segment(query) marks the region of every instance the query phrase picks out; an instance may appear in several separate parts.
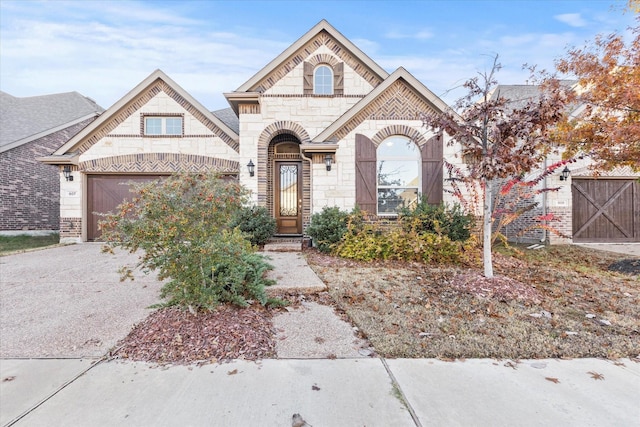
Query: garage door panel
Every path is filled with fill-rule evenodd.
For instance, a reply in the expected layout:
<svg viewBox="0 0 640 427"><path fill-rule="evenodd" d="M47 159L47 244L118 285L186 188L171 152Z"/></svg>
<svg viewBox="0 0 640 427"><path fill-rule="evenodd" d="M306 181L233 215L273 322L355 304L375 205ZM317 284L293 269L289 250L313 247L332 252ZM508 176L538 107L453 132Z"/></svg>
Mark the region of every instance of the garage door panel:
<svg viewBox="0 0 640 427"><path fill-rule="evenodd" d="M101 233L98 227L98 223L103 217L98 214L103 214L115 211L118 205L125 200L131 200L134 195L131 191L132 184L147 182L163 178L163 176L155 175L88 175L87 180L87 240L91 241L99 239Z"/></svg>
<svg viewBox="0 0 640 427"><path fill-rule="evenodd" d="M635 242L640 241L640 213L638 195L638 182L631 179L576 179L572 182L573 222L573 238L575 242Z"/></svg>

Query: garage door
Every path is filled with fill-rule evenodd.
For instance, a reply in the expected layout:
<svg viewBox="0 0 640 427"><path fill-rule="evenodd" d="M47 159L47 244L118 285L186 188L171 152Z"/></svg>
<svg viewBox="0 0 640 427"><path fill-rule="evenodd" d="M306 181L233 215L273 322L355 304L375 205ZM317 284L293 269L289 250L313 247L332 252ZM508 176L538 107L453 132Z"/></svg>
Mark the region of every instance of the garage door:
<svg viewBox="0 0 640 427"><path fill-rule="evenodd" d="M117 206L126 199L131 200L134 195L129 191L132 183L146 182L162 178L162 176L156 175L88 175L87 180L87 213L87 240L92 241L99 239L101 233L98 229L98 222L103 218L95 213L105 213L116 210Z"/></svg>
<svg viewBox="0 0 640 427"><path fill-rule="evenodd" d="M629 179L581 179L573 178L572 183L573 223L573 242L640 242L640 185L637 180Z"/></svg>

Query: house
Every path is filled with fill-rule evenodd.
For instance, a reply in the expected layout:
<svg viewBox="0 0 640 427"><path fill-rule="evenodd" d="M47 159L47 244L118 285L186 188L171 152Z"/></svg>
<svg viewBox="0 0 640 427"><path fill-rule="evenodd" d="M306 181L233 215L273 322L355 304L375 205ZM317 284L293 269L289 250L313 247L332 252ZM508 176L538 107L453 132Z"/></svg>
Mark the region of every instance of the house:
<svg viewBox="0 0 640 427"><path fill-rule="evenodd" d="M541 180L537 188L557 188L557 190L539 194L534 200L537 204L535 208L522 215L505 229L505 235L511 240L557 244L564 243L611 242L627 243L640 241L640 175L627 167L622 167L609 171L592 170L590 159L586 157L566 165L566 173L562 174L564 167L558 168L554 174ZM493 92L509 100L511 106L522 107L528 100L539 96L539 87L535 85L498 85ZM542 224L550 226L570 239L549 232L542 228L529 228L536 223L541 224L534 218L551 215L554 219ZM562 160L560 152L548 157L543 165L543 169ZM579 105L573 105L570 114L578 116L583 107ZM542 170L534 170L525 179L539 175ZM575 82L562 82L573 89ZM524 229L529 229L527 233L521 234Z"/></svg>
<svg viewBox="0 0 640 427"><path fill-rule="evenodd" d="M76 92L30 97L16 97L4 92L0 92L0 234L28 234L56 232L59 228L60 197L59 190L59 171L57 167L41 163L36 158L50 154L96 118L104 110L90 99Z"/></svg>
<svg viewBox="0 0 640 427"><path fill-rule="evenodd" d="M449 136L433 134L423 127L420 115L427 112L440 113L449 107L405 69L400 68L389 74L324 19L236 90L224 94L232 108L214 112L208 110L162 71L156 70L95 120L42 161L68 171L60 174L60 228L62 241L91 241L99 238L98 213L110 211L131 194L124 182L149 180L179 171L214 171L235 176L250 190L254 203L267 207L277 221L279 235L301 236L312 215L328 205L348 210L356 206L382 217L394 217L399 206L414 203L422 193L433 203L454 201L443 173L444 160L461 167L460 147L448 144Z"/></svg>

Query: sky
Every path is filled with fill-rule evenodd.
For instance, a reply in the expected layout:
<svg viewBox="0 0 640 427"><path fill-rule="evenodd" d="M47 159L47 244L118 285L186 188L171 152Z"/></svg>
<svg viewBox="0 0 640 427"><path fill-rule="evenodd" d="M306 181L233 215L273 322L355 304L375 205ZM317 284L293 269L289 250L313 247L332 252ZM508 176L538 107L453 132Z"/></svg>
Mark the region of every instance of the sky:
<svg viewBox="0 0 640 427"><path fill-rule="evenodd" d="M623 33L635 23L632 13L622 13L626 2L613 0L532 1L506 0L426 1L241 1L106 1L88 0L64 1L0 0L0 90L17 97L24 97L75 91L93 99L107 109L159 67L208 109L215 110L230 107L222 93L234 91L324 18L389 73L402 66L450 105L465 92L461 87L465 80L489 69L496 53L503 67L497 76L500 84L526 84L529 76L522 64L536 65L540 69L554 70L554 60L563 56L569 47L582 47L598 34Z"/></svg>

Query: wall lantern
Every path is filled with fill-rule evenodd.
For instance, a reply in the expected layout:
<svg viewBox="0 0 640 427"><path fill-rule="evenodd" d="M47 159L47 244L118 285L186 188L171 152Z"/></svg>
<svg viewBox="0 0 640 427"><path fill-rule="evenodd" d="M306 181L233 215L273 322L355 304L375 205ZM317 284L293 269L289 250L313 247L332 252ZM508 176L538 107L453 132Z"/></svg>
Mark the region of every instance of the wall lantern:
<svg viewBox="0 0 640 427"><path fill-rule="evenodd" d="M332 158L331 154L326 154L324 161L326 166L326 170L329 171L331 171L332 162Z"/></svg>
<svg viewBox="0 0 640 427"><path fill-rule="evenodd" d="M253 177L255 173L255 166L252 161L251 159L247 165L248 170L250 177Z"/></svg>
<svg viewBox="0 0 640 427"><path fill-rule="evenodd" d="M561 172L560 179L561 181L565 181L569 179L568 178L571 172L567 166L565 166L565 167Z"/></svg>
<svg viewBox="0 0 640 427"><path fill-rule="evenodd" d="M68 181L73 181L73 176L71 170L71 166L69 165L65 165L63 168L63 174L67 182Z"/></svg>

